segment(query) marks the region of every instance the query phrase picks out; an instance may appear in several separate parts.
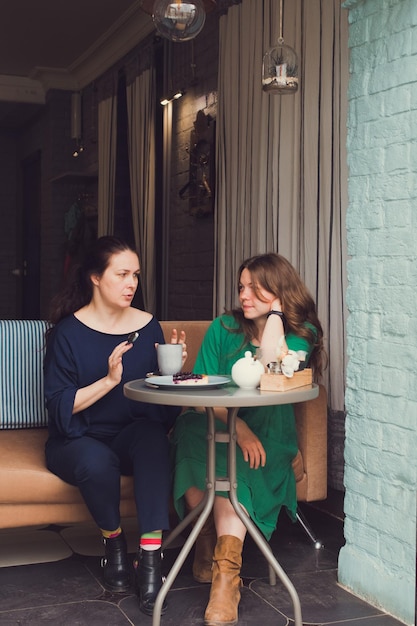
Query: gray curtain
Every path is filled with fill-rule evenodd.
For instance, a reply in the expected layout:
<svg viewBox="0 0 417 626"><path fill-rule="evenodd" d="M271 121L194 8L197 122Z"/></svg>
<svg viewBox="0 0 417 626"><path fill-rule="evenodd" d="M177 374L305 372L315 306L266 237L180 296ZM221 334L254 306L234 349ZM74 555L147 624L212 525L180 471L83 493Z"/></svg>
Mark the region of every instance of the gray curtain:
<svg viewBox="0 0 417 626"><path fill-rule="evenodd" d="M141 267L141 285L145 309L154 314L156 313L156 293L155 284L156 280L155 243L155 103L155 80L154 69L150 68L142 72L127 88L128 132L128 140L131 198L134 236L136 246L139 252Z"/></svg>
<svg viewBox="0 0 417 626"><path fill-rule="evenodd" d="M345 328L346 252L345 215L347 203L347 171L345 155L346 130L347 58L347 17L338 0L285 0L284 6L283 34L285 43L295 49L299 55L300 85L297 94L281 96L265 94L262 90L262 58L267 49L276 44L279 33L279 3L275 0L243 0L241 4L232 7L220 19L219 94L216 144L217 148L215 292L214 315L236 304L236 272L243 259L257 253L276 251L288 258L299 271L317 304L324 331L329 363L324 382L328 390L330 406L336 410L344 410L345 350Z"/></svg>
<svg viewBox="0 0 417 626"><path fill-rule="evenodd" d="M114 94L100 102L98 106L98 215L98 236L108 235L113 234L114 228L115 179L116 169L116 149L117 127L117 96Z"/></svg>

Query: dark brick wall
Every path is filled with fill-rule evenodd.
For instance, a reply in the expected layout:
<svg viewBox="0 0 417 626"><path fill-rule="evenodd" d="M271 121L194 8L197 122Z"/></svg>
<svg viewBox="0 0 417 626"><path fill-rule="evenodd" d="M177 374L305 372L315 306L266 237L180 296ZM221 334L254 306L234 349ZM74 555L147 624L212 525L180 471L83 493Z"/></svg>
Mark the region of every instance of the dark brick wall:
<svg viewBox="0 0 417 626"><path fill-rule="evenodd" d="M194 39L195 85L186 84L186 93L184 97L173 103L172 177L170 203L170 233L168 299L168 316L172 319L212 319L214 251L214 213L198 217L189 214L189 200L180 198L179 191L189 180L190 157L189 152L197 113L201 111L215 120L217 109L218 24L217 17L213 15L208 15L202 37ZM177 82L180 87L181 72L186 72L192 59L191 51L187 51L181 47L188 44L177 44L172 46L174 78L180 76ZM182 75L183 81L187 81L187 76ZM193 81L188 72L188 81Z"/></svg>

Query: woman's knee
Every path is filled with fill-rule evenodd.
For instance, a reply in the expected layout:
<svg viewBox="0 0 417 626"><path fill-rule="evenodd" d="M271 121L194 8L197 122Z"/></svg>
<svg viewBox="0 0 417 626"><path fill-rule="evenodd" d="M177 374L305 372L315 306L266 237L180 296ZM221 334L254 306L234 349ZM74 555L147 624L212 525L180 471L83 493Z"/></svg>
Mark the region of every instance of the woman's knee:
<svg viewBox="0 0 417 626"><path fill-rule="evenodd" d="M204 492L196 487L193 486L187 489L185 493L185 498L188 508L192 509L196 508L201 501L204 496Z"/></svg>
<svg viewBox="0 0 417 626"><path fill-rule="evenodd" d="M109 479L112 473L119 475L119 460L116 454L105 444L92 439L82 438L67 443L59 449L55 450L53 454L49 453L48 466L56 473L68 482L78 484L84 481Z"/></svg>
<svg viewBox="0 0 417 626"><path fill-rule="evenodd" d="M111 449L106 446L104 449L96 449L89 454L85 454L78 459L75 465L75 472L79 481L86 480L94 480L99 481L105 478L109 479L112 473L119 477L119 458L113 453Z"/></svg>

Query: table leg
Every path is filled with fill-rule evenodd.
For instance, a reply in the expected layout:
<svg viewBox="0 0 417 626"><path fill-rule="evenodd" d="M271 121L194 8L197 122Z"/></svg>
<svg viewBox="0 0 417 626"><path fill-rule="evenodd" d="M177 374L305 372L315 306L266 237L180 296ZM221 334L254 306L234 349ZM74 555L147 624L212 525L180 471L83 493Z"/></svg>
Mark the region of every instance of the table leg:
<svg viewBox="0 0 417 626"><path fill-rule="evenodd" d="M275 557L268 543L238 501L237 494L236 453L236 420L238 408L228 408L228 430L229 434L228 453L228 473L230 484L229 498L236 513L261 551L270 566L278 576L288 591L293 602L295 626L302 626L302 620L300 600L294 587Z"/></svg>
<svg viewBox="0 0 417 626"><path fill-rule="evenodd" d="M207 420L207 454L206 477L206 493L200 505L188 514L184 519L169 535L164 543L163 547L167 546L200 512L199 518L190 533L174 563L161 588L156 599L152 619L152 626L160 626L161 616L161 612L164 600L197 538L213 507L215 495L215 416L213 408L206 408Z"/></svg>

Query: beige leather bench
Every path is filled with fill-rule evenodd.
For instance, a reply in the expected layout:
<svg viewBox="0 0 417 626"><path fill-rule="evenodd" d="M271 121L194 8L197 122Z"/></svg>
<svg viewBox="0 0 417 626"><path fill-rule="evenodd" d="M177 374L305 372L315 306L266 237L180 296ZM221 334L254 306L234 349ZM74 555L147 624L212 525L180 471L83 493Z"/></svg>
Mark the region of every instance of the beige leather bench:
<svg viewBox="0 0 417 626"><path fill-rule="evenodd" d="M0 323L0 529L53 523L60 524L91 521L91 517L79 493L78 489L64 482L45 468L44 447L47 436L47 417L43 400L42 362L44 344L42 339L47 323L40 321L8 320ZM327 401L325 388L320 386L319 398L295 406L299 448L299 453L293 463L297 481L297 497L299 501L312 501L325 499L327 495ZM167 321L161 322L167 342L169 342L172 328L185 331L187 336L188 359L183 369L190 371L202 340L210 321ZM131 477L121 477L121 517L132 517L136 516Z"/></svg>

